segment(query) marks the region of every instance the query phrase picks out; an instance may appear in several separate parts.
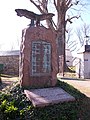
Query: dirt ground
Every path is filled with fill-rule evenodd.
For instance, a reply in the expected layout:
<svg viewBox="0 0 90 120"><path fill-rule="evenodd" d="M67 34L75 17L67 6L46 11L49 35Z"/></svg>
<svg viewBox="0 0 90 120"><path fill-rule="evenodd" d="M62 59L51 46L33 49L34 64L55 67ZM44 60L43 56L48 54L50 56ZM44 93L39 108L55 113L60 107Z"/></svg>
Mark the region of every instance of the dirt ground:
<svg viewBox="0 0 90 120"><path fill-rule="evenodd" d="M10 86L11 85L20 79L17 77L7 76L9 77L5 76L5 77L1 77L2 83L1 85L0 83L0 91L1 91L6 87Z"/></svg>
<svg viewBox="0 0 90 120"><path fill-rule="evenodd" d="M79 90L79 91L83 93L88 97L90 97L90 79L78 79L68 78L64 78L60 80L63 81L71 85L75 88Z"/></svg>

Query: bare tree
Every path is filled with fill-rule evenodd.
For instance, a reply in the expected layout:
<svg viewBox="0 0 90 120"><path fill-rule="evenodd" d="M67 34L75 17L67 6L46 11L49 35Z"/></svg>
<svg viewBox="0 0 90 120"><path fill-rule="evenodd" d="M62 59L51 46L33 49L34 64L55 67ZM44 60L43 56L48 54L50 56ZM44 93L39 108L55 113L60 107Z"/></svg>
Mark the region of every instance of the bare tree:
<svg viewBox="0 0 90 120"><path fill-rule="evenodd" d="M66 15L67 11L75 5L78 5L79 3L79 1L77 0L30 0L30 2L34 4L38 9L41 13L48 13L49 11L48 7L51 2L53 3L55 9L56 9L57 18L57 22L55 25L55 23L52 19L48 20L46 20L47 24L47 26L57 33L56 38L57 43L58 57L58 63L60 62L59 59L59 58L63 58L60 60L64 61L62 63L62 68L61 66L59 67L64 69L61 69L61 70L63 74L66 68L65 59L65 32L67 31L66 29L66 25L68 21L71 25L72 21L73 17L74 18L78 19L79 17L79 15L77 16L78 15L74 16L70 16L68 15L66 19Z"/></svg>
<svg viewBox="0 0 90 120"><path fill-rule="evenodd" d="M86 44L90 43L90 25L89 25L85 23L81 26L79 27L81 28L78 28L76 33L81 46L81 47Z"/></svg>
<svg viewBox="0 0 90 120"><path fill-rule="evenodd" d="M74 35L72 28L68 28L68 32L66 32L66 42L67 48L69 48L71 52L75 51L77 47L78 42L76 40L72 39L73 37L73 33Z"/></svg>

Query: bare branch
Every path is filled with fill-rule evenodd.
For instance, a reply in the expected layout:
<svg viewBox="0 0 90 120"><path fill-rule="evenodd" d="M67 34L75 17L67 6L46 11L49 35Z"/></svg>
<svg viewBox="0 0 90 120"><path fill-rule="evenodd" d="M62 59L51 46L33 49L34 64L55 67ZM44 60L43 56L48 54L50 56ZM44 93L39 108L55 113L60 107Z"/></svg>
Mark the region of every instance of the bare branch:
<svg viewBox="0 0 90 120"><path fill-rule="evenodd" d="M44 13L39 4L38 6L34 1L35 0L30 0L30 2L34 4L39 10L41 13Z"/></svg>
<svg viewBox="0 0 90 120"><path fill-rule="evenodd" d="M54 4L57 11L57 5L55 0L54 0Z"/></svg>
<svg viewBox="0 0 90 120"><path fill-rule="evenodd" d="M72 1L73 0L67 0L66 3L66 11L73 6Z"/></svg>
<svg viewBox="0 0 90 120"><path fill-rule="evenodd" d="M73 6L72 2L71 4L67 6L67 10Z"/></svg>
<svg viewBox="0 0 90 120"><path fill-rule="evenodd" d="M71 5L72 4L71 1L73 0L67 0L66 3L66 5L67 7Z"/></svg>
<svg viewBox="0 0 90 120"><path fill-rule="evenodd" d="M70 37L72 36L72 29L70 28L68 28L66 36L66 42L68 45L70 41Z"/></svg>
<svg viewBox="0 0 90 120"><path fill-rule="evenodd" d="M54 21L52 20L51 20L55 28L56 30L57 28L57 27Z"/></svg>
<svg viewBox="0 0 90 120"><path fill-rule="evenodd" d="M81 46L83 46L85 42L86 43L89 43L90 41L90 25L87 25L85 22L82 27L81 25L80 28L78 28L76 33Z"/></svg>
<svg viewBox="0 0 90 120"><path fill-rule="evenodd" d="M76 0L73 4L72 1L73 0L67 0L66 6L68 7L66 7L67 9L67 10L73 6L74 5L78 5L79 1Z"/></svg>
<svg viewBox="0 0 90 120"><path fill-rule="evenodd" d="M48 6L48 0L42 0L42 8L44 13L48 13L47 4Z"/></svg>
<svg viewBox="0 0 90 120"><path fill-rule="evenodd" d="M41 13L48 13L47 4L48 4L48 0L42 0L42 2L39 0L38 1L38 3L41 5L36 4L35 0L30 0L30 2L34 4L38 9ZM52 31L56 32L55 31L55 28L53 28L56 27L56 26L52 19L49 20L46 20L48 27L52 29ZM54 27L52 26L54 25Z"/></svg>
<svg viewBox="0 0 90 120"><path fill-rule="evenodd" d="M76 0L74 4L77 5L78 5L79 1L77 0Z"/></svg>
<svg viewBox="0 0 90 120"><path fill-rule="evenodd" d="M69 14L68 17L66 21L67 22L65 23L70 22L70 24L74 22L70 21L75 18L77 19L81 16L74 16L70 18L69 19Z"/></svg>

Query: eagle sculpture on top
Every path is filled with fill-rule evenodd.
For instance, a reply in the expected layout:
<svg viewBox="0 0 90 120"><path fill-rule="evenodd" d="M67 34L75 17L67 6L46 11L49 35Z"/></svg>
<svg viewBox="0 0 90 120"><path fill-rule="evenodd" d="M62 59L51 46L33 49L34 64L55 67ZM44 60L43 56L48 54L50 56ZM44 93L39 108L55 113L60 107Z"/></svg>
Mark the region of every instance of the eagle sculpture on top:
<svg viewBox="0 0 90 120"><path fill-rule="evenodd" d="M53 13L41 14L37 14L31 11L29 11L25 9L15 9L15 13L16 12L18 16L22 17L23 16L29 19L31 19L31 24L34 25L34 21L36 21L36 26L39 26L40 25L40 21L48 19L50 19L55 15Z"/></svg>

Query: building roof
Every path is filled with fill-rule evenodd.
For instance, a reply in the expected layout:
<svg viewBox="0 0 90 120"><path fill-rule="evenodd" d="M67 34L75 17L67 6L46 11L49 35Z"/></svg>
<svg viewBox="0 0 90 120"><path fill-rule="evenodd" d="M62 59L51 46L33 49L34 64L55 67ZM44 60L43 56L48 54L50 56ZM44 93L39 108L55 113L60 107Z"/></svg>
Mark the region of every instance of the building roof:
<svg viewBox="0 0 90 120"><path fill-rule="evenodd" d="M81 47L77 54L81 54L86 52L90 52L90 45L85 45Z"/></svg>
<svg viewBox="0 0 90 120"><path fill-rule="evenodd" d="M14 50L12 51L0 51L0 56L10 56L15 55L19 55L20 50L19 52L19 50Z"/></svg>
<svg viewBox="0 0 90 120"><path fill-rule="evenodd" d="M19 55L20 54L20 50L14 50L10 51L0 51L0 56L8 56L15 55ZM66 49L66 56L72 56L71 51L70 53L70 49Z"/></svg>

